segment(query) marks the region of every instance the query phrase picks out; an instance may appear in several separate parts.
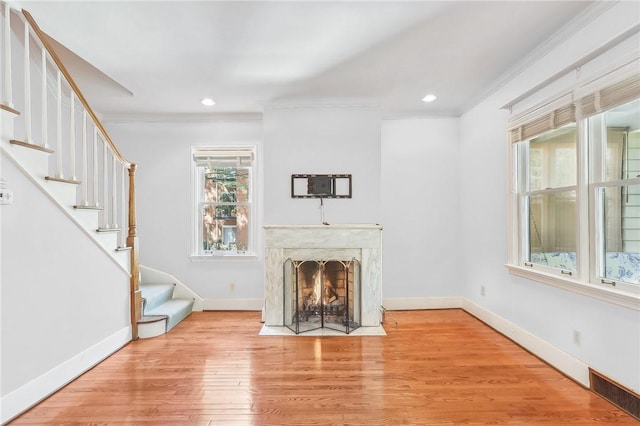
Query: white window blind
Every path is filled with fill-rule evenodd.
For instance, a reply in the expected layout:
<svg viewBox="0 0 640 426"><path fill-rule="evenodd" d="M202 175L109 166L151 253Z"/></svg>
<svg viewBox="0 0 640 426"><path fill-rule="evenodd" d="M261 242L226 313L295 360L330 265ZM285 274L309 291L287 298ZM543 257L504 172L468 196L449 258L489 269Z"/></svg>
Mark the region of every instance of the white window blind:
<svg viewBox="0 0 640 426"><path fill-rule="evenodd" d="M240 149L236 150L198 150L193 154L193 158L197 166L202 167L223 167L252 165L253 157L253 152L249 149L243 150Z"/></svg>

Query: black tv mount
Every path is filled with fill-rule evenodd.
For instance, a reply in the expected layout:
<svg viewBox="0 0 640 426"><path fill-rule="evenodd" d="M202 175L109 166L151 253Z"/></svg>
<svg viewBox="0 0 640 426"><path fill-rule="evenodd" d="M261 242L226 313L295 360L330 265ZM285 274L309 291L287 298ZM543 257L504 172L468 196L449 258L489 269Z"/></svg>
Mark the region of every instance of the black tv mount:
<svg viewBox="0 0 640 426"><path fill-rule="evenodd" d="M351 174L291 174L291 198L352 198L352 178Z"/></svg>

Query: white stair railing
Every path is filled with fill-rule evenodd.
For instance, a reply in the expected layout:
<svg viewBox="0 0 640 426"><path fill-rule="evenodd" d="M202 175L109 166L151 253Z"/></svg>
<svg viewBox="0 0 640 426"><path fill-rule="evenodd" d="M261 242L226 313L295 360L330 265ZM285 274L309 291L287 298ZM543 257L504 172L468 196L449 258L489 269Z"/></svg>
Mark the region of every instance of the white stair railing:
<svg viewBox="0 0 640 426"><path fill-rule="evenodd" d="M2 109L19 111L19 120L15 121L16 141L42 149L51 149L49 136L55 135L55 170L46 179L80 185L76 209L101 209L100 227L97 231L116 231L121 220L118 238L119 250L126 246L131 249L131 266L132 323L135 339L137 335L136 319L140 317L139 311L138 264L134 185L135 165L127 161L118 150L50 43L31 15L25 10L12 9L10 5L0 1L1 46L2 50L0 66L0 103ZM80 181L77 176L77 170L81 170ZM22 85L22 90L16 90L16 85Z"/></svg>

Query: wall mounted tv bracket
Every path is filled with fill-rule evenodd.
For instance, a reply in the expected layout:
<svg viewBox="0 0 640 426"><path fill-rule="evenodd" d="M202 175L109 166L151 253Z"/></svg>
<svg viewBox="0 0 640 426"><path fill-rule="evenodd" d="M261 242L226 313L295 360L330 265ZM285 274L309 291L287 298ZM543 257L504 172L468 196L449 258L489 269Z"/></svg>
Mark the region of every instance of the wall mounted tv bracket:
<svg viewBox="0 0 640 426"><path fill-rule="evenodd" d="M352 174L293 174L291 177L291 198L352 198Z"/></svg>

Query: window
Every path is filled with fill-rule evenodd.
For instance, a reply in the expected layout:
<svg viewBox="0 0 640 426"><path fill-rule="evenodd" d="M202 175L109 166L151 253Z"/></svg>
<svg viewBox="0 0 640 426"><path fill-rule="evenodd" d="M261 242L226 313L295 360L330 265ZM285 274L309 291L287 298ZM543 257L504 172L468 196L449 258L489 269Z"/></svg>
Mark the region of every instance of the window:
<svg viewBox="0 0 640 426"><path fill-rule="evenodd" d="M509 131L512 175L510 212L512 234L509 265L511 273L610 300L609 295L622 304L637 308L640 294L640 76L636 71L630 76L608 83L589 91L581 87L534 111L511 120Z"/></svg>
<svg viewBox="0 0 640 426"><path fill-rule="evenodd" d="M194 200L194 242L192 252L195 256L220 255L244 255L253 254L253 208L253 188L254 148L193 148Z"/></svg>

